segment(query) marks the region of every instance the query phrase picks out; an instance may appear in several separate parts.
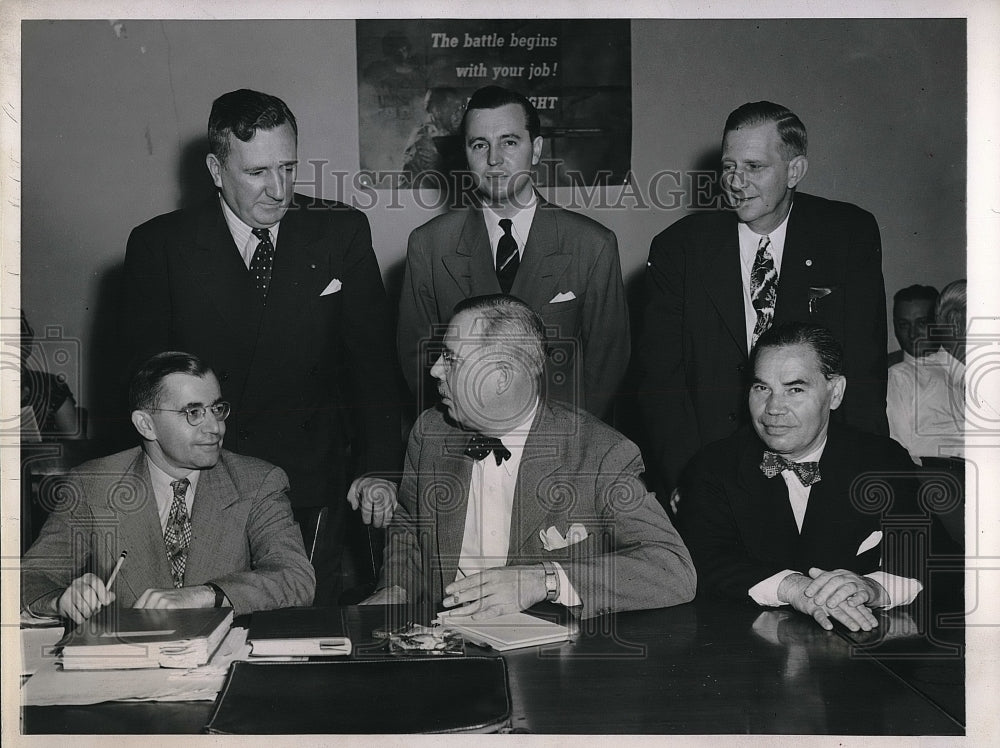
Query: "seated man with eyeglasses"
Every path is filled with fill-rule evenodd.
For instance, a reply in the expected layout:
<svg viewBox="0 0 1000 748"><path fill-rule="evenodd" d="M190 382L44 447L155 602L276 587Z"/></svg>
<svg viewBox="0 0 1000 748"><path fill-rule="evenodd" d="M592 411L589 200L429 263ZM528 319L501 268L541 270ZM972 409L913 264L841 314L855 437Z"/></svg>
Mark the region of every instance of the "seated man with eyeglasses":
<svg viewBox="0 0 1000 748"><path fill-rule="evenodd" d="M290 508L286 473L269 463L221 449L230 405L221 399L220 385L213 371L197 357L183 352L164 352L151 357L133 376L129 390L130 419L142 439L141 446L83 464L42 494L50 514L37 540L22 559L22 610L36 616L60 616L80 623L108 604L145 608L186 608L232 606L237 615L272 608L312 604L316 579ZM128 553L110 585L112 573L124 551Z"/></svg>

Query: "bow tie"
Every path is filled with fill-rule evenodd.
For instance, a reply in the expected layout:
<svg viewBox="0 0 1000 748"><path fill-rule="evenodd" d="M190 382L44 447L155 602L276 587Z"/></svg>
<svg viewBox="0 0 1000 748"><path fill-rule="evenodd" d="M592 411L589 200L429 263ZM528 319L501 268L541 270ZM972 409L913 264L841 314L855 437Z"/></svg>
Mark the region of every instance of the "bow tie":
<svg viewBox="0 0 1000 748"><path fill-rule="evenodd" d="M760 469L767 478L773 478L784 470L789 469L793 471L804 486L810 486L821 480L818 462L792 462L780 455L769 451L764 451L763 459L760 465Z"/></svg>
<svg viewBox="0 0 1000 748"><path fill-rule="evenodd" d="M491 452L493 452L498 466L505 460L511 457L510 451L505 447L500 439L479 434L476 434L471 437L467 446L463 453L477 461L484 459Z"/></svg>

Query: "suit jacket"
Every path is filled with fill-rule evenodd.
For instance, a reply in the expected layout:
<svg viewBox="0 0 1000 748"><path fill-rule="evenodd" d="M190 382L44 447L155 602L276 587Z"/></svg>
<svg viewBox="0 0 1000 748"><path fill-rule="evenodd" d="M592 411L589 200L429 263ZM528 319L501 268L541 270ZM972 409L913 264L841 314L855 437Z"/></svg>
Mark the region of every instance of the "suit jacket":
<svg viewBox="0 0 1000 748"><path fill-rule="evenodd" d="M559 561L582 600L584 618L615 610L664 607L690 601L695 591L695 578L689 554L660 505L639 479L643 468L637 446L587 412L549 401L540 405L525 446L516 480L507 565L535 564L545 560ZM399 495L400 504L389 528L385 563L379 587L397 585L407 590L409 601L435 604L442 600L444 587L454 581L461 553L473 460L463 454L471 434L452 425L435 408L423 412L411 433ZM545 551L538 532L554 526L564 536L575 521L589 530L588 539L559 551Z"/></svg>
<svg viewBox="0 0 1000 748"><path fill-rule="evenodd" d="M746 403L748 358L738 239L738 216L730 211L693 214L681 219L653 239L645 283L645 309L638 351L639 399L649 441L650 459L669 490L677 484L681 470L698 448L730 434L749 420ZM865 431L886 435L886 311L879 231L873 215L853 205L797 193L788 221L773 325L806 320L829 327L844 348L845 368L849 383L844 401L833 418Z"/></svg>
<svg viewBox="0 0 1000 748"><path fill-rule="evenodd" d="M346 448L349 443L362 471L397 472L402 458L397 365L392 344L392 321L365 214L347 206L296 195L280 226L270 286L265 306L227 227L218 197L198 209L164 214L132 230L125 259L124 330L135 364L162 350L184 350L204 357L219 377L223 395L234 406L227 430L227 447L258 457L278 465L290 475L293 506L343 505ZM320 295L335 278L342 284L338 292Z"/></svg>
<svg viewBox="0 0 1000 748"><path fill-rule="evenodd" d="M113 585L117 604L129 608L147 588L172 589L173 583L146 458L141 448L135 448L85 463L74 470L50 492L52 510L38 538L22 559L22 603L25 607L65 589L73 579L89 571L106 581L123 550L129 553ZM288 484L284 471L267 463L223 450L217 466L201 472L191 512L192 538L185 570L185 587L214 582L225 592L238 615L258 610L312 604L315 588L315 574L304 550L301 533L293 519L287 496Z"/></svg>
<svg viewBox="0 0 1000 748"><path fill-rule="evenodd" d="M628 313L624 294L617 242L614 232L588 218L539 200L511 294L526 302L541 317L549 332L550 353L546 379L548 397L573 403L606 418L628 363L630 352ZM397 333L399 359L411 391L420 396L425 394L428 370L433 363L427 353L429 341L440 339L457 303L472 296L500 293L488 232L480 208L470 207L441 215L414 230L409 238ZM575 293L573 300L550 303L559 293Z"/></svg>
<svg viewBox="0 0 1000 748"><path fill-rule="evenodd" d="M822 479L812 486L800 534L796 526L784 480L780 475L768 480L759 468L765 446L750 426L703 449L692 462L681 487L678 524L698 571L699 592L747 600L749 588L786 568L806 574L812 565L827 570L842 568L863 574L882 568L891 573L913 578L924 575L912 556L900 558L896 551L910 549L911 543L897 545L886 538L891 534L884 520L889 517L913 519L916 512L914 493L917 484L907 452L890 439L831 424L819 466ZM873 532L886 530L881 543L858 556L856 551Z"/></svg>

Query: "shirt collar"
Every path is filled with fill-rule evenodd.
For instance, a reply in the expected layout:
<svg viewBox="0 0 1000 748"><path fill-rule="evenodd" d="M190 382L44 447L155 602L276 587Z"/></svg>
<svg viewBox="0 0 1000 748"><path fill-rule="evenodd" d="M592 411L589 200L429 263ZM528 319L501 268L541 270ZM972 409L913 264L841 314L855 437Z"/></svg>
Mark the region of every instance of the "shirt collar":
<svg viewBox="0 0 1000 748"><path fill-rule="evenodd" d="M178 479L174 478L168 474L153 462L147 454L146 459L149 470L150 478L154 491L154 495L161 496L172 497L173 490L170 484ZM191 493L193 496L196 490L201 471L197 470L192 470L185 477L189 480Z"/></svg>
<svg viewBox="0 0 1000 748"><path fill-rule="evenodd" d="M761 238L764 234L756 234L746 223L740 222L738 226L739 240L742 261L748 268L752 266ZM788 221L794 206L793 205L781 223L771 231L766 234L770 240L770 252L774 261L776 270L780 273Z"/></svg>
<svg viewBox="0 0 1000 748"><path fill-rule="evenodd" d="M512 224L512 234L518 246L519 254L523 254L524 249L538 204L537 195L532 191L530 205L520 210L511 218ZM490 208L484 204L482 213L489 234L491 246L494 252L500 238L504 233L498 224L502 217Z"/></svg>
<svg viewBox="0 0 1000 748"><path fill-rule="evenodd" d="M251 255L256 246L258 239L252 234L253 228L244 222L232 211L220 193L219 198L226 223L237 246L241 251L249 246L252 240L254 246L250 249ZM277 248L277 239L280 221L269 228L272 243Z"/></svg>

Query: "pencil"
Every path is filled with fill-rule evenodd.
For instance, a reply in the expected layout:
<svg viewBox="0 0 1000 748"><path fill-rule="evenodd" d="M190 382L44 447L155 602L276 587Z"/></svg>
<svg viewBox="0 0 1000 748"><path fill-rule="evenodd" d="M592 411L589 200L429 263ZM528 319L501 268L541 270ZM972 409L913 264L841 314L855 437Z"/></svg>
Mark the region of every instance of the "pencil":
<svg viewBox="0 0 1000 748"><path fill-rule="evenodd" d="M127 550L123 550L111 574L106 583L105 587L110 590L111 586L119 572L127 555Z"/></svg>

